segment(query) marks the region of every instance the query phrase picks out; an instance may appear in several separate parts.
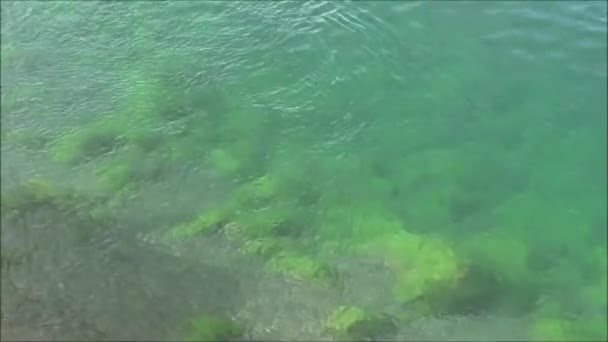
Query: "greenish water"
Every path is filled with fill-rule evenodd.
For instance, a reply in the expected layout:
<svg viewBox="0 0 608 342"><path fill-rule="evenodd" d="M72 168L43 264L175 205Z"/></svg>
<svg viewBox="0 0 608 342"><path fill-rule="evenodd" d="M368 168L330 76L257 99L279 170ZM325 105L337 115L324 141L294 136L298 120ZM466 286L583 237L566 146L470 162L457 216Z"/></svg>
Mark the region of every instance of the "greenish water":
<svg viewBox="0 0 608 342"><path fill-rule="evenodd" d="M474 1L272 2L252 1L94 2L1 1L2 339L116 340L231 340L607 340L607 5L603 1L513 2Z"/></svg>

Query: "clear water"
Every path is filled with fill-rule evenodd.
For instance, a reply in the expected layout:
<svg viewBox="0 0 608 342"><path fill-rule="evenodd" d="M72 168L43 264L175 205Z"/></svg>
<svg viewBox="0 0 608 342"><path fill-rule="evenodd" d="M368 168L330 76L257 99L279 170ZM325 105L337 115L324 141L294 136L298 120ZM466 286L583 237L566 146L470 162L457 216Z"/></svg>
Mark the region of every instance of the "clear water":
<svg viewBox="0 0 608 342"><path fill-rule="evenodd" d="M606 340L607 178L607 7L604 1L294 2L119 2L83 2L1 1L2 162L2 339L143 340L210 339L281 340L381 339L404 340ZM189 335L188 322L202 315L220 317L243 328L238 334ZM333 313L342 306L366 312L366 318L354 319L350 328L331 330Z"/></svg>

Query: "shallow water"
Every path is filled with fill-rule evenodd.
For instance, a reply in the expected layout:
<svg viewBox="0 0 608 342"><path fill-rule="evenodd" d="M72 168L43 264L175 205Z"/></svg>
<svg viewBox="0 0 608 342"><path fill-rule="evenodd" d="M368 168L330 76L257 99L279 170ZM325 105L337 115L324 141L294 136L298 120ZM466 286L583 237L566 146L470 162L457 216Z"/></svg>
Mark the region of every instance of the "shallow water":
<svg viewBox="0 0 608 342"><path fill-rule="evenodd" d="M237 338L296 340L341 339L326 330L328 317L341 305L393 317L396 326L386 338L398 340L479 339L597 340L606 339L607 73L607 6L603 1L515 2L471 1L421 2L189 2L78 2L2 1L1 23L2 147L2 339L182 339L183 324L196 315L213 314L238 322L247 331ZM222 219L207 225L210 215L222 215ZM206 232L184 232L184 225ZM189 224L201 215L206 219Z"/></svg>

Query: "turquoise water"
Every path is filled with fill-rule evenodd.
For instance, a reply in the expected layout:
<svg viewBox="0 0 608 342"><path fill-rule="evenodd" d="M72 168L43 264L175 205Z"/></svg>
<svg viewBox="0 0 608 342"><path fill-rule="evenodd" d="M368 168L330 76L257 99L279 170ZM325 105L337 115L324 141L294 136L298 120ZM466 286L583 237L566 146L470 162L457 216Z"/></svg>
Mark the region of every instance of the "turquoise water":
<svg viewBox="0 0 608 342"><path fill-rule="evenodd" d="M607 291L607 5L603 1L515 2L469 1L271 2L188 2L54 2L2 1L1 23L2 147L2 339L305 340L383 339L398 340L606 340Z"/></svg>

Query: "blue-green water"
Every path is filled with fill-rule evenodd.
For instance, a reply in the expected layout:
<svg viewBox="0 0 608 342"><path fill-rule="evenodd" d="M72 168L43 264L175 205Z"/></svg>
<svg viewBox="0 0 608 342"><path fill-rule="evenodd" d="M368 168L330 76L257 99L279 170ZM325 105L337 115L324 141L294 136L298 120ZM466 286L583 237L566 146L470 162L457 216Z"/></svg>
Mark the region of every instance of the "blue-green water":
<svg viewBox="0 0 608 342"><path fill-rule="evenodd" d="M88 2L1 1L2 256L2 339L173 340L177 339L314 340L373 339L410 340L606 340L607 292L607 5L601 1L478 1L264 2L260 1Z"/></svg>

